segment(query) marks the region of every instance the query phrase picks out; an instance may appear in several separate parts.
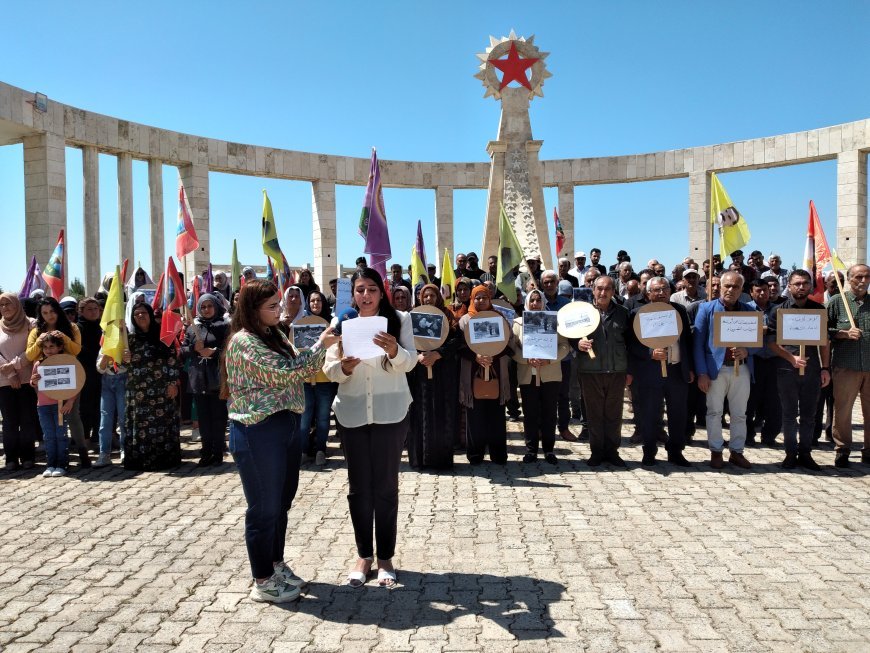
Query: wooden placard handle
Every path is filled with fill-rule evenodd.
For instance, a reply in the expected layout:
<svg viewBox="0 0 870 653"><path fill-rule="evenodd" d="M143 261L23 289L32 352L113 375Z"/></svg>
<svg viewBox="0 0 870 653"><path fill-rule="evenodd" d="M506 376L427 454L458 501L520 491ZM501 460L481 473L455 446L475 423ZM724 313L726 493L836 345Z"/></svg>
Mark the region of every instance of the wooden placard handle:
<svg viewBox="0 0 870 653"><path fill-rule="evenodd" d="M484 366L484 381L490 381L489 366Z"/></svg>
<svg viewBox="0 0 870 653"><path fill-rule="evenodd" d="M62 400L58 400L57 407L58 405L58 426L62 426L64 422L63 421L62 404Z"/></svg>
<svg viewBox="0 0 870 653"><path fill-rule="evenodd" d="M595 355L593 349L590 348L586 353L589 355L590 359L595 359ZM588 340L585 336L580 339L583 341L588 341Z"/></svg>
<svg viewBox="0 0 870 653"><path fill-rule="evenodd" d="M665 359L660 361L661 365L661 370L662 378L667 378L667 367Z"/></svg>
<svg viewBox="0 0 870 653"><path fill-rule="evenodd" d="M537 368L533 368L532 373L535 378L535 383L536 387L540 387L541 383L540 378L539 371Z"/></svg>
<svg viewBox="0 0 870 653"><path fill-rule="evenodd" d="M740 361L739 360L735 358L734 361L734 376L737 377L739 376L739 365Z"/></svg>
<svg viewBox="0 0 870 653"><path fill-rule="evenodd" d="M799 356L801 359L805 359L805 345L799 345ZM799 375L804 377L805 373L805 367L800 367L799 370Z"/></svg>
<svg viewBox="0 0 870 653"><path fill-rule="evenodd" d="M432 380L433 379L433 375L432 366L427 366L427 376L429 380Z"/></svg>

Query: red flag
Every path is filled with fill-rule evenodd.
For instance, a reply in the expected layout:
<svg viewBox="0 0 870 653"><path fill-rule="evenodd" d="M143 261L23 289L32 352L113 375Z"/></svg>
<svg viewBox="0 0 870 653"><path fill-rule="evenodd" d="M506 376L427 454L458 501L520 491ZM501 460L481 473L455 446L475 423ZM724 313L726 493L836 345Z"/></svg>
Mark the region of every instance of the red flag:
<svg viewBox="0 0 870 653"><path fill-rule="evenodd" d="M163 288L165 277L165 272L160 276L152 303L152 307L156 312L159 307L162 312L163 304Z"/></svg>
<svg viewBox="0 0 870 653"><path fill-rule="evenodd" d="M194 277L192 283L192 309L195 314L196 308L199 302L200 294L200 285L198 277Z"/></svg>
<svg viewBox="0 0 870 653"><path fill-rule="evenodd" d="M169 256L166 268L163 293L163 310L160 333L160 340L169 347L176 339L182 328L181 317L175 310L183 308L185 300L185 291L172 257Z"/></svg>
<svg viewBox="0 0 870 653"><path fill-rule="evenodd" d="M127 278L127 274L129 259L125 258L123 262L123 263L121 271L121 277L120 277L122 284Z"/></svg>
<svg viewBox="0 0 870 653"><path fill-rule="evenodd" d="M176 237L176 256L180 261L186 255L194 251L200 246L193 223L192 214L186 193L179 174L178 185L178 194L179 204Z"/></svg>
<svg viewBox="0 0 870 653"><path fill-rule="evenodd" d="M809 202L809 214L805 252L804 268L814 279L814 288L810 295L811 299L820 303L823 301L825 288L823 270L832 260L831 252L813 201Z"/></svg>
<svg viewBox="0 0 870 653"><path fill-rule="evenodd" d="M63 295L65 285L64 280L63 258L64 252L64 230L61 228L55 248L42 274L43 279L50 289L53 297L59 300Z"/></svg>
<svg viewBox="0 0 870 653"><path fill-rule="evenodd" d="M559 218L556 207L554 207L553 214L555 228L556 250L556 255L557 259L561 255L565 242L565 236L560 219Z"/></svg>

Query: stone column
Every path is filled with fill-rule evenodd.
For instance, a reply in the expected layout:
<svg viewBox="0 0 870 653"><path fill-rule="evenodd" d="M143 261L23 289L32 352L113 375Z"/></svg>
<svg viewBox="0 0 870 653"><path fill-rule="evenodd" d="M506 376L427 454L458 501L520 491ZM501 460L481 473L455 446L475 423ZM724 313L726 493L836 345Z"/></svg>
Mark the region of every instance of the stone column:
<svg viewBox="0 0 870 653"><path fill-rule="evenodd" d="M151 229L150 233L151 249L151 267L150 274L156 284L161 273L165 269L166 257L164 239L163 174L161 160L149 159L148 164L148 178L149 188Z"/></svg>
<svg viewBox="0 0 870 653"><path fill-rule="evenodd" d="M703 260L713 256L708 250L709 246L709 228L710 177L706 169L689 175L689 255L697 261L701 270Z"/></svg>
<svg viewBox="0 0 870 653"><path fill-rule="evenodd" d="M848 265L867 262L867 206L868 192L867 169L867 153L856 150L839 153L837 160L837 228L836 243L838 256Z"/></svg>
<svg viewBox="0 0 870 653"><path fill-rule="evenodd" d="M312 186L312 205L314 260L314 266L313 275L316 282L324 292L329 292L328 280L339 277L339 266L337 256L336 210L335 189L335 183L331 181L313 181Z"/></svg>
<svg viewBox="0 0 870 653"><path fill-rule="evenodd" d="M490 141L487 146L487 151L490 156L491 161L490 178L488 187L487 210L484 228L483 245L480 253L481 261L485 261L489 255L498 255L499 234L498 233L500 204L504 197L504 175L507 146L507 142L497 141ZM452 253L455 258L455 252Z"/></svg>
<svg viewBox="0 0 870 653"><path fill-rule="evenodd" d="M454 191L452 187L446 186L438 186L435 190L435 211L436 225L435 252L429 254L427 263L435 263L439 275L443 275L442 265L445 249L450 252L451 264L455 257L454 244ZM485 263L486 258L482 258L480 263Z"/></svg>
<svg viewBox="0 0 870 653"><path fill-rule="evenodd" d="M190 205L194 226L199 243L199 248L187 256L187 268L185 272L185 285L189 287L192 276L201 273L208 266L210 253L209 240L209 187L208 166L204 164L191 164L179 168L180 173ZM231 241L227 245L227 255L231 254Z"/></svg>
<svg viewBox="0 0 870 653"><path fill-rule="evenodd" d="M87 293L91 296L99 289L101 282L100 239L99 184L99 168L98 149L93 146L86 146L82 148L83 158L83 210L85 283Z"/></svg>
<svg viewBox="0 0 870 653"><path fill-rule="evenodd" d="M565 237L565 244L560 256L569 258L574 265L575 238L574 201L574 188L573 184L560 184L558 187L558 211Z"/></svg>
<svg viewBox="0 0 870 653"><path fill-rule="evenodd" d="M58 235L61 229L66 229L66 188L65 165L65 142L62 136L47 133L24 137L23 144L25 199L25 220L26 264L34 254L40 266L46 265L55 247ZM69 244L69 234L67 234L64 255L64 269L68 278L67 251Z"/></svg>
<svg viewBox="0 0 870 653"><path fill-rule="evenodd" d="M119 240L119 260L121 264L127 258L131 270L136 266L134 244L132 177L132 158L130 154L121 152L117 157L118 200Z"/></svg>

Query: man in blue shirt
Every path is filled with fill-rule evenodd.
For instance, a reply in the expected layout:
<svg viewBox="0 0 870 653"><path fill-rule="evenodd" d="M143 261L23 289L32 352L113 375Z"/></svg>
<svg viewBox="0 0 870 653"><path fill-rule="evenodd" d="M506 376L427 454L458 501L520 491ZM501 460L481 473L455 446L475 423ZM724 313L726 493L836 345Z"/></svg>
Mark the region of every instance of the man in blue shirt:
<svg viewBox="0 0 870 653"><path fill-rule="evenodd" d="M739 301L744 285L744 278L739 273L731 271L721 275L721 296L717 299L701 304L695 320L694 347L694 360L699 389L707 395L706 426L711 457L710 464L714 469L724 468L723 452L724 446L721 422L725 398L729 401L730 419L729 462L746 470L752 466L743 454L746 437L746 407L749 396L753 364L751 354L758 352L757 348L749 349L742 347L715 347L713 330L714 314L723 311L753 311L751 307ZM739 374L735 374L735 361L741 369Z"/></svg>

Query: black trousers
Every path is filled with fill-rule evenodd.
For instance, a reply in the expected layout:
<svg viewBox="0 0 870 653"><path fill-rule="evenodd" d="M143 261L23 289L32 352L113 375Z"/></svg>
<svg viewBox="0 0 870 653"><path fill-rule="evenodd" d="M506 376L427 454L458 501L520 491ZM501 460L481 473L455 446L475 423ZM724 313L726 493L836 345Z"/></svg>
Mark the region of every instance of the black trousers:
<svg viewBox="0 0 870 653"><path fill-rule="evenodd" d="M683 379L679 364L669 365L667 377L661 377L660 365L656 363L655 372L635 377L632 387L637 395L639 412L636 416L637 425L643 439L643 451L655 455L658 449L657 442L661 427L660 420L663 400L665 402L668 424L668 439L665 449L670 452L680 452L685 448L686 432L686 408L689 386Z"/></svg>
<svg viewBox="0 0 870 653"><path fill-rule="evenodd" d="M225 437L228 420L227 402L219 397L218 393L191 394L193 403L196 407L201 437L201 455L202 459L211 458L222 458L225 451Z"/></svg>
<svg viewBox="0 0 870 653"><path fill-rule="evenodd" d="M98 442L101 417L101 396L102 376L95 371L93 374L87 373L86 380L81 396L79 410L84 432L84 438L89 439L94 443Z"/></svg>
<svg viewBox="0 0 870 653"><path fill-rule="evenodd" d="M2 414L2 438L6 462L11 463L33 462L35 458L35 441L37 434L36 430L38 422L36 406L37 400L36 393L30 385L23 385L18 389L14 389L9 386L0 387L0 414Z"/></svg>
<svg viewBox="0 0 870 653"><path fill-rule="evenodd" d="M507 412L510 417L515 418L519 418L520 414L520 403L518 393L518 386L517 363L511 359L508 363L508 367L510 390L510 397L506 403Z"/></svg>
<svg viewBox="0 0 870 653"><path fill-rule="evenodd" d="M782 412L782 423L786 453L808 453L812 450L816 411L821 385L820 370L818 364L806 368L805 375L800 376L798 370L779 368L778 373L778 386Z"/></svg>
<svg viewBox="0 0 870 653"><path fill-rule="evenodd" d="M473 464L481 463L488 447L491 462L504 465L507 461L506 428L504 410L497 399L489 399L485 400L473 399L474 408L466 408L466 455L469 462ZM526 410L524 405L523 412Z"/></svg>
<svg viewBox="0 0 870 653"><path fill-rule="evenodd" d="M821 388L817 404L815 416L814 437L817 441L821 436L822 430L825 430L829 440L832 436L834 395L833 394L833 379L828 386ZM825 409L828 410L825 416Z"/></svg>
<svg viewBox="0 0 870 653"><path fill-rule="evenodd" d="M747 438L753 440L758 430L758 425L763 421L761 428L761 440L774 440L782 429L782 412L780 399L777 387L778 367L777 358L763 358L756 356L754 360L754 381L751 387L746 412Z"/></svg>
<svg viewBox="0 0 870 653"><path fill-rule="evenodd" d="M590 435L590 447L593 454L607 456L617 452L621 441L621 434L623 407L623 398L627 374L623 373L581 373L582 392L586 402L588 427Z"/></svg>
<svg viewBox="0 0 870 653"><path fill-rule="evenodd" d="M560 432L567 430L571 416L570 403L570 380L571 364L570 360L561 360L562 380L559 387L558 399L557 403L558 407L557 413L558 417L558 428Z"/></svg>
<svg viewBox="0 0 870 653"><path fill-rule="evenodd" d="M389 424L373 424L348 429L339 424L338 430L347 464L349 486L348 503L355 536L358 556L362 558L374 557L375 552L372 533L372 524L374 520L374 539L377 545L377 556L379 560L389 560L394 556L396 543L399 488L399 465L409 427L409 418L407 414L400 422Z"/></svg>
<svg viewBox="0 0 870 653"><path fill-rule="evenodd" d="M555 381L542 383L538 387L533 380L530 384L520 386L523 408L523 422L526 447L528 452L537 455L540 443L545 454L553 451L555 444L556 416L556 404L560 397L561 382Z"/></svg>

